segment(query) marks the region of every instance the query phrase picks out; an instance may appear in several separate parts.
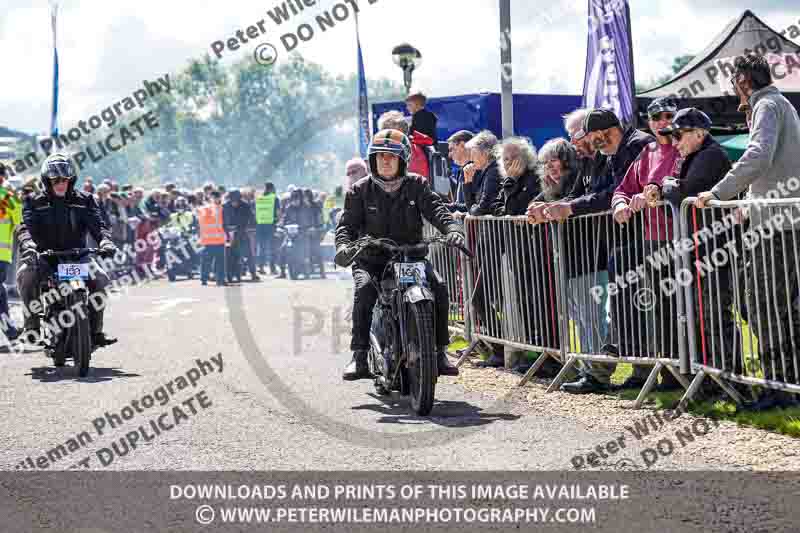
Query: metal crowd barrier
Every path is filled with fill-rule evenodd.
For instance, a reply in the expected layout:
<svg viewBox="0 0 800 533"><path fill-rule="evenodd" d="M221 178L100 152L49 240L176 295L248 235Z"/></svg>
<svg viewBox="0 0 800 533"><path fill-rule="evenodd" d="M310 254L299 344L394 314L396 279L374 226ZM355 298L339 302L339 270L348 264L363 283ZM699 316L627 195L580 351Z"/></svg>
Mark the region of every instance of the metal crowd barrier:
<svg viewBox="0 0 800 533"><path fill-rule="evenodd" d="M465 312L464 283L464 255L460 252L451 248L442 246L433 246L428 257L434 268L443 279L448 290L449 298L448 327L451 332L465 337L469 342L468 331L466 325L467 317ZM426 220L423 227L423 238L429 238L440 235L439 231Z"/></svg>
<svg viewBox="0 0 800 533"><path fill-rule="evenodd" d="M616 223L611 212L574 217L558 225L555 245L562 260L559 273L560 287L564 294L563 329L573 334L565 339L567 361L559 374L549 386L548 391L555 390L573 366L578 364L600 381L608 381L620 362L633 364L635 373L642 366L653 367L649 373L640 375L645 381L634 405L638 408L656 384L662 369L671 373L682 386L689 388L690 382L680 374L689 370L684 341L685 333L682 329L684 310L683 294L668 283L678 272L680 257L674 250L679 234L673 227L675 209L661 202L655 207L649 207L633 214L625 224Z"/></svg>
<svg viewBox="0 0 800 533"><path fill-rule="evenodd" d="M465 223L468 245L475 255L467 269L465 292L471 305L471 345L461 356L458 365L462 364L479 342L499 344L512 349L537 351L542 354L522 379L520 386L528 381L550 356L563 363L564 343L562 339L563 329L561 325L562 293L559 289L558 260L552 245L556 237L557 228L556 224L528 225L526 216L504 217L483 216L479 217L466 216Z"/></svg>
<svg viewBox="0 0 800 533"><path fill-rule="evenodd" d="M793 392L800 392L798 351L800 346L800 199L782 199L729 201L710 201L704 209L694 208L695 198L687 198L681 205L681 230L687 245L682 252L684 289L688 313L688 346L692 372L696 374L691 386L680 402L685 405L699 388L705 376L711 377L739 404L742 400L741 393L752 393L752 385ZM731 382L743 385L737 389Z"/></svg>

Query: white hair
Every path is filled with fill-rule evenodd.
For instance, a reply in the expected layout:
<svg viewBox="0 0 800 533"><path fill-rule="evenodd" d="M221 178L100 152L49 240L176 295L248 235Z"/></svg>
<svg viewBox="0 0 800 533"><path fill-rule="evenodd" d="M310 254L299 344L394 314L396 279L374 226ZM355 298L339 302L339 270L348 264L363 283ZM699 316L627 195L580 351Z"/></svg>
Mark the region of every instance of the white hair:
<svg viewBox="0 0 800 533"><path fill-rule="evenodd" d="M395 129L400 131L407 135L408 135L410 127L403 113L394 110L385 112L378 120L378 130L391 129Z"/></svg>
<svg viewBox="0 0 800 533"><path fill-rule="evenodd" d="M580 108L571 112L564 116L564 128L571 136L576 132L582 128L584 121L590 110L587 108Z"/></svg>
<svg viewBox="0 0 800 533"><path fill-rule="evenodd" d="M506 146L515 146L519 148L520 154L524 163L524 167L529 171L535 171L538 165L538 162L536 149L528 139L523 137L511 137L504 140L495 147L495 156L498 161L499 169L502 176L507 176L505 165L503 159L503 152Z"/></svg>
<svg viewBox="0 0 800 533"><path fill-rule="evenodd" d="M476 149L483 153L491 160L496 160L496 148L499 142L496 136L490 130L484 130L479 133L464 145L468 150Z"/></svg>

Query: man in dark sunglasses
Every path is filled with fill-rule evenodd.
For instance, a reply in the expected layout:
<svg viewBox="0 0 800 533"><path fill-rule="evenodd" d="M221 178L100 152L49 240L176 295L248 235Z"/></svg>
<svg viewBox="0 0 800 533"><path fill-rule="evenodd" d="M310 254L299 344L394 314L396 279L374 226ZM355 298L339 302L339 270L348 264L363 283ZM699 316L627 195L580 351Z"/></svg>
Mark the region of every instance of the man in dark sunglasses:
<svg viewBox="0 0 800 533"><path fill-rule="evenodd" d="M30 309L29 304L38 298L41 276L47 273L41 271L37 253L49 250L60 251L75 248L86 248L86 236L90 234L99 245L102 256L111 257L118 252L112 240L110 228L104 221L94 196L75 190L75 186L78 176L72 161L64 154L52 154L44 162L41 168L40 179L42 192L32 197L23 208L22 221L17 234L21 259L17 274L17 284L25 306ZM100 347L112 344L117 340L106 337L103 331L103 321L104 309L92 305L89 312L94 344ZM90 271L89 288L91 293L104 292L109 282L108 275L95 263ZM38 316L34 313L26 313L24 338L40 339Z"/></svg>

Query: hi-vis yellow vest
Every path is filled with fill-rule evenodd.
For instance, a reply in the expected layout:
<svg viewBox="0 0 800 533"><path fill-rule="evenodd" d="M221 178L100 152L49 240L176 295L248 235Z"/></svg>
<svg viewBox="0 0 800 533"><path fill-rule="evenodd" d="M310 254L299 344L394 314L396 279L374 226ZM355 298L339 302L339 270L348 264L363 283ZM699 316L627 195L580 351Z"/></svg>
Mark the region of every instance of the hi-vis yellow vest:
<svg viewBox="0 0 800 533"><path fill-rule="evenodd" d="M260 225L265 224L275 224L275 214L276 194L271 193L260 197L256 201L256 223Z"/></svg>
<svg viewBox="0 0 800 533"><path fill-rule="evenodd" d="M13 241L14 229L20 224L22 216L22 202L14 197L7 189L0 187L0 261L9 263L12 261Z"/></svg>

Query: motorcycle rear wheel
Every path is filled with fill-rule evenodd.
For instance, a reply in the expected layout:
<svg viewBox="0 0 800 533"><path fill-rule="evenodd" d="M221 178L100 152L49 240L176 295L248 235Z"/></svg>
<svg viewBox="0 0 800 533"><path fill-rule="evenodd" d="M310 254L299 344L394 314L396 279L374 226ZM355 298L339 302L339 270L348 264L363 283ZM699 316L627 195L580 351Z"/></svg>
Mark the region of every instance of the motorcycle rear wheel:
<svg viewBox="0 0 800 533"><path fill-rule="evenodd" d="M436 363L434 320L432 305L428 300L407 305L408 312L406 320L407 332L406 336L407 372L411 405L413 410L420 416L426 416L431 412L434 401L437 370Z"/></svg>

